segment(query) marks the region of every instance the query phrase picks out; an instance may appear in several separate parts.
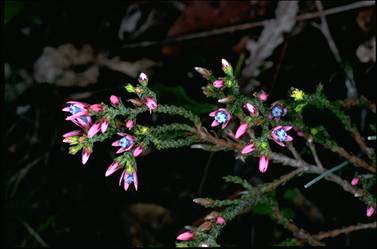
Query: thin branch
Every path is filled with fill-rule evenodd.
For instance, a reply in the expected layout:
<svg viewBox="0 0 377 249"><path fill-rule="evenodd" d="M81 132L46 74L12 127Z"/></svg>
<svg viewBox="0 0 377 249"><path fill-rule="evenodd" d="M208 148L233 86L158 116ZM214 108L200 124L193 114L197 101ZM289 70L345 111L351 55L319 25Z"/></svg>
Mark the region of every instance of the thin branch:
<svg viewBox="0 0 377 249"><path fill-rule="evenodd" d="M341 234L345 233L349 233L355 231L366 229L372 229L377 227L377 222L372 222L374 223L370 223L353 225L339 229L337 229L325 232L322 232L316 235L313 235L313 237L319 240L321 240L327 238L335 237Z"/></svg>
<svg viewBox="0 0 377 249"><path fill-rule="evenodd" d="M263 187L261 191L263 192L267 192L271 191L275 189L279 186L284 184L296 176L302 173L303 169L304 168L297 168L289 173L280 177L280 178L270 183Z"/></svg>
<svg viewBox="0 0 377 249"><path fill-rule="evenodd" d="M333 151L337 153L341 156L347 159L353 163L354 165L365 169L370 171L371 172L375 173L376 171L376 169L372 166L367 163L363 160L355 156L348 153L345 149L341 147L338 147L334 150Z"/></svg>
<svg viewBox="0 0 377 249"><path fill-rule="evenodd" d="M160 45L171 44L193 39L204 38L208 37L222 34L231 33L238 31L253 29L258 27L262 27L268 23L272 19L267 19L267 20L256 22L237 25L201 32L174 37L168 38L162 41L146 41L137 43L127 44L123 45L122 48L128 48L147 47L156 45ZM321 16L321 15L326 16L336 14L347 11L367 7L374 6L376 2L372 1L361 1L354 3L350 4L332 8L323 11L322 13L318 12L312 12L301 14L296 17L296 21L302 21L317 18Z"/></svg>
<svg viewBox="0 0 377 249"><path fill-rule="evenodd" d="M307 144L309 148L310 149L316 164L320 169L324 169L323 165L320 160L317 153L315 146L312 140L312 139L309 138Z"/></svg>
<svg viewBox="0 0 377 249"><path fill-rule="evenodd" d="M286 146L290 151L293 155L296 160L302 161L302 159L300 155L292 144L291 142L287 142L286 145Z"/></svg>

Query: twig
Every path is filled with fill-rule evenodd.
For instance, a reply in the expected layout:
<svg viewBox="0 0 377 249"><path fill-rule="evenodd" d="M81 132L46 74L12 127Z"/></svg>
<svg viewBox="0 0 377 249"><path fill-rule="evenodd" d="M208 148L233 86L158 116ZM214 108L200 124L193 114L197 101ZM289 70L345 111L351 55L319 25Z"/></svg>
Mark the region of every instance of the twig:
<svg viewBox="0 0 377 249"><path fill-rule="evenodd" d="M323 165L319 159L314 143L313 143L312 139L309 138L307 144L309 148L310 149L316 164L319 168L324 169Z"/></svg>
<svg viewBox="0 0 377 249"><path fill-rule="evenodd" d="M297 175L302 173L303 169L302 168L298 168L293 171L287 174L282 176L278 179L270 183L263 187L261 191L263 192L267 192L271 191L275 189L279 186L286 183L287 182L293 178Z"/></svg>
<svg viewBox="0 0 377 249"><path fill-rule="evenodd" d="M312 236L319 240L320 240L331 237L335 237L343 233L349 233L355 231L366 229L375 228L377 227L377 222L372 222L374 223L361 224L353 225L339 229L337 229L325 232L322 232L316 235L314 235Z"/></svg>
<svg viewBox="0 0 377 249"><path fill-rule="evenodd" d="M333 150L333 151L337 153L341 156L347 159L353 163L354 165L368 170L374 173L376 172L376 169L372 166L367 163L363 160L359 158L348 153L345 149L341 147L338 147Z"/></svg>
<svg viewBox="0 0 377 249"><path fill-rule="evenodd" d="M250 23L246 23L212 30L179 36L177 37L168 38L162 41L146 41L137 43L127 44L123 45L122 48L128 48L147 47L156 45L160 45L171 44L184 41L218 35L222 34L231 33L238 31L253 29L258 27L262 27L272 19L267 19L267 20L256 22ZM322 13L318 12L312 12L301 14L296 17L296 21L300 21L312 19L319 17L322 15L325 16L336 14L347 11L376 5L374 1L361 1L350 4L332 8L323 11Z"/></svg>
<svg viewBox="0 0 377 249"><path fill-rule="evenodd" d="M313 26L319 29L327 40L330 50L334 56L337 63L341 65L342 63L342 59L340 55L339 51L333 39L330 31L325 17L323 14L323 6L320 0L316 0L315 3L318 10L319 10L321 22L320 25L313 23ZM347 89L347 98L352 99L358 98L357 97L357 91L356 84L352 76L351 77L346 73L347 76L345 80L345 84Z"/></svg>
<svg viewBox="0 0 377 249"><path fill-rule="evenodd" d="M292 144L291 142L287 142L286 145L286 146L290 151L293 155L296 160L298 160L302 161L302 159L300 155Z"/></svg>
<svg viewBox="0 0 377 249"><path fill-rule="evenodd" d="M49 247L48 245L40 236L32 227L25 222L22 222L22 223L27 230L30 234L31 235L35 238L36 241L40 243L42 247Z"/></svg>
<svg viewBox="0 0 377 249"><path fill-rule="evenodd" d="M324 242L320 242L317 238L315 238L303 229L302 229L298 227L292 222L285 218L277 207L275 207L274 209L276 220L277 218L278 223L284 226L287 230L291 231L294 236L299 239L307 241L309 245L316 246L325 246Z"/></svg>

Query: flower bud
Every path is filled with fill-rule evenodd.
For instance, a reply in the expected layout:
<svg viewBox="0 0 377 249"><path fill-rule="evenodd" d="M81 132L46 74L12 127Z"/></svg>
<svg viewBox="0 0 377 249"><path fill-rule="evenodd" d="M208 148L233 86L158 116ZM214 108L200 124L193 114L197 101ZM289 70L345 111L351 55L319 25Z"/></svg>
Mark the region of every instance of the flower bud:
<svg viewBox="0 0 377 249"><path fill-rule="evenodd" d="M114 106L118 106L119 105L120 101L119 97L115 96L116 95L111 95L110 100L111 104Z"/></svg>
<svg viewBox="0 0 377 249"><path fill-rule="evenodd" d="M204 68L200 67L194 67L194 68L198 73L202 75L202 77L208 80L209 80L212 74L211 71L208 70Z"/></svg>
<svg viewBox="0 0 377 249"><path fill-rule="evenodd" d="M360 179L359 177L354 177L351 182L351 185L354 186L355 186L359 183Z"/></svg>
<svg viewBox="0 0 377 249"><path fill-rule="evenodd" d="M140 84L145 85L143 86L147 85L148 81L148 78L146 74L142 72L143 73L140 73L138 80Z"/></svg>
<svg viewBox="0 0 377 249"><path fill-rule="evenodd" d="M224 81L222 80L217 80L213 82L213 86L216 88L222 88L224 85Z"/></svg>

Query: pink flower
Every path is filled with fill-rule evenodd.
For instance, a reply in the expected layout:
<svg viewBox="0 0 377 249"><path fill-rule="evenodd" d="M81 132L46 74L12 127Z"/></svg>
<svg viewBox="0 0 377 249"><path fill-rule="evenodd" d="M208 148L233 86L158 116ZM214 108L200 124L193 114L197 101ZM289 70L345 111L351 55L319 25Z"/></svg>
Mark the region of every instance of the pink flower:
<svg viewBox="0 0 377 249"><path fill-rule="evenodd" d="M216 88L222 88L224 86L224 82L221 80L217 80L213 82L213 86Z"/></svg>
<svg viewBox="0 0 377 249"><path fill-rule="evenodd" d="M225 224L225 220L222 216L218 216L216 219L216 223L220 225L221 225Z"/></svg>
<svg viewBox="0 0 377 249"><path fill-rule="evenodd" d="M138 79L139 83L146 82L148 81L148 78L146 74L142 72L142 74L141 72Z"/></svg>
<svg viewBox="0 0 377 249"><path fill-rule="evenodd" d="M100 123L97 122L93 124L89 129L87 135L88 138L92 138L95 135L100 131L100 125L101 127Z"/></svg>
<svg viewBox="0 0 377 249"><path fill-rule="evenodd" d="M68 132L64 134L63 133L63 138L67 138L75 136L79 136L82 135L82 131L80 130L74 130L69 132Z"/></svg>
<svg viewBox="0 0 377 249"><path fill-rule="evenodd" d="M119 187L123 181L124 186L124 190L127 191L129 187L129 186L132 182L134 185L135 190L137 191L138 187L138 179L136 171L131 172L127 172L126 168L122 173L119 182Z"/></svg>
<svg viewBox="0 0 377 249"><path fill-rule="evenodd" d="M141 146L139 146L134 150L133 155L135 157L139 156L143 151L143 147Z"/></svg>
<svg viewBox="0 0 377 249"><path fill-rule="evenodd" d="M292 141L294 139L286 133L293 127L291 126L277 126L271 130L271 136L275 142L281 146L285 146L284 142Z"/></svg>
<svg viewBox="0 0 377 249"><path fill-rule="evenodd" d="M149 108L150 111L155 110L157 107L158 106L156 101L152 98L150 97L146 97L145 101L145 105Z"/></svg>
<svg viewBox="0 0 377 249"><path fill-rule="evenodd" d="M241 154L247 154L251 152L255 149L255 146L253 142L250 142L250 143L243 147L241 151Z"/></svg>
<svg viewBox="0 0 377 249"><path fill-rule="evenodd" d="M91 127L92 123L92 120L90 116L81 116L81 117L71 120L73 123L85 130L87 130Z"/></svg>
<svg viewBox="0 0 377 249"><path fill-rule="evenodd" d="M355 186L359 183L360 179L359 177L354 177L351 182L351 185L354 186Z"/></svg>
<svg viewBox="0 0 377 249"><path fill-rule="evenodd" d="M110 101L113 106L115 107L119 105L120 104L120 100L119 97L115 96L116 95L111 95L110 97Z"/></svg>
<svg viewBox="0 0 377 249"><path fill-rule="evenodd" d="M258 96L259 100L262 102L266 101L269 95L265 92L263 91L261 91Z"/></svg>
<svg viewBox="0 0 377 249"><path fill-rule="evenodd" d="M241 136L245 134L248 128L248 124L247 123L244 123L240 124L240 125L237 130L235 136L236 139L240 138Z"/></svg>
<svg viewBox="0 0 377 249"><path fill-rule="evenodd" d="M219 125L222 124L222 128L224 129L228 124L231 119L231 115L227 110L223 108L219 108L219 109L210 113L209 116L214 117L214 121L212 122L211 127L214 127Z"/></svg>
<svg viewBox="0 0 377 249"><path fill-rule="evenodd" d="M105 174L106 177L110 176L112 174L118 170L122 168L120 164L118 163L120 162L114 161L108 168Z"/></svg>
<svg viewBox="0 0 377 249"><path fill-rule="evenodd" d="M130 119L131 120L127 120L126 125L126 126L129 130L133 128L134 126L134 121Z"/></svg>
<svg viewBox="0 0 377 249"><path fill-rule="evenodd" d="M122 136L122 138L112 143L112 146L118 147L122 147L116 151L116 154L123 153L123 152L131 150L135 143L136 138L128 134L124 133L118 133L118 135Z"/></svg>
<svg viewBox="0 0 377 249"><path fill-rule="evenodd" d="M106 118L102 121L101 126L100 128L102 133L105 133L108 128L109 124L109 120Z"/></svg>
<svg viewBox="0 0 377 249"><path fill-rule="evenodd" d="M369 206L367 209L367 214L366 212L367 217L370 217L374 214L375 210L372 206Z"/></svg>
<svg viewBox="0 0 377 249"><path fill-rule="evenodd" d="M258 111L256 107L253 105L249 103L246 103L244 106L249 112L251 116L255 116L258 115Z"/></svg>
<svg viewBox="0 0 377 249"><path fill-rule="evenodd" d="M262 155L259 160L259 171L263 173L267 171L269 160L269 158L267 156L263 155Z"/></svg>
<svg viewBox="0 0 377 249"><path fill-rule="evenodd" d="M181 241L185 241L190 240L193 238L193 233L188 231L183 233L179 235L178 235L176 239Z"/></svg>
<svg viewBox="0 0 377 249"><path fill-rule="evenodd" d="M75 101L68 101L69 106L67 106L61 110L65 112L69 112L73 115L67 117L66 120L70 120L71 121L87 115L89 114L88 110L89 106L89 104L81 102Z"/></svg>
<svg viewBox="0 0 377 249"><path fill-rule="evenodd" d="M82 151L82 163L84 166L87 162L91 154L91 152L89 148L84 148Z"/></svg>
<svg viewBox="0 0 377 249"><path fill-rule="evenodd" d="M90 106L89 109L95 112L101 112L103 109L103 105L101 104L94 104Z"/></svg>

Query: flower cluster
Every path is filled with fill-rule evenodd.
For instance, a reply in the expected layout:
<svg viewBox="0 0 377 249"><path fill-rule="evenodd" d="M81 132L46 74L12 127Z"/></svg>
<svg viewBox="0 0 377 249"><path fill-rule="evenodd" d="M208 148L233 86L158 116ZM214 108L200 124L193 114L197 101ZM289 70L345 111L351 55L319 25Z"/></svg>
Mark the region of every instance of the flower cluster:
<svg viewBox="0 0 377 249"><path fill-rule="evenodd" d="M234 136L235 139L239 139L246 138L247 140L244 146L240 151L241 155L245 156L253 152L255 155L260 157L259 164L259 170L263 173L267 171L269 158L269 147L268 140L271 139L279 145L284 147L286 142L294 140L288 133L292 126L286 125L279 125L278 123L287 113L287 107L280 101L273 102L269 108L265 105L269 95L263 91L252 94L253 97L240 95L237 82L233 75L233 70L231 65L224 59L222 59L222 68L226 76L221 78L217 78L212 75L209 70L201 68L196 70L209 80L209 84L204 88L204 92L207 96L217 98L219 103L223 103L227 106L216 109L208 115L213 118L211 127L221 126L222 129L226 129L232 121L239 123ZM255 137L253 128L261 125L263 132L259 138ZM304 95L302 91L297 90L294 94L295 98L300 98ZM246 112L240 112L238 106L242 106ZM268 133L264 128L271 127Z"/></svg>
<svg viewBox="0 0 377 249"><path fill-rule="evenodd" d="M135 159L142 153L147 142L143 136L146 132L146 127L140 126L136 127L136 122L132 116L120 123L115 120L116 115L123 112L128 112L120 97L113 95L109 98L111 106L101 103L91 105L87 103L75 101L68 101L62 111L67 112L71 114L65 119L77 125L80 129L68 132L63 135L63 142L70 144L71 146L69 150L70 154L75 154L82 149L82 164L85 165L93 151L93 146L94 142L110 137L116 133L120 138L112 143L112 146L119 147L114 154L120 154L108 168L105 174L106 177L111 175L118 170L123 169L119 181L119 185L123 185L125 190L129 189L129 184L133 183L136 191L138 187L137 169ZM136 106L145 106L151 112L159 107L156 101L155 94L147 88L148 78L143 72L139 77L139 82L138 86L134 87L130 84L126 86L127 92L135 92L139 98L127 100Z"/></svg>

